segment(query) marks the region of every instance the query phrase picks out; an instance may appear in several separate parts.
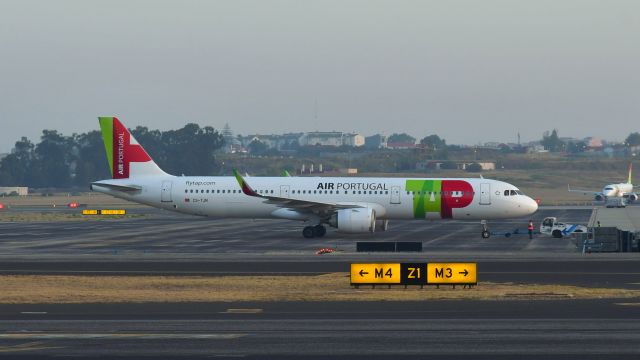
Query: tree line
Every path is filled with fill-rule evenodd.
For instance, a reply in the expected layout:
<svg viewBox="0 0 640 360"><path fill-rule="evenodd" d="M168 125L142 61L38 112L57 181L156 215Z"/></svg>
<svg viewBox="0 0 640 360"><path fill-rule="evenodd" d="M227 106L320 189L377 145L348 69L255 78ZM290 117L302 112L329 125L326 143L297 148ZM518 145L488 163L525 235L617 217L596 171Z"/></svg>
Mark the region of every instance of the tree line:
<svg viewBox="0 0 640 360"><path fill-rule="evenodd" d="M36 145L24 136L17 141L11 153L0 161L0 186L27 186L33 188L57 188L86 187L95 180L112 178L100 130L66 136L55 130L43 130L40 140ZM146 127L139 126L131 130L132 134L161 168L169 173L180 175L213 175L220 169L214 152L223 146L223 137L212 127L201 127L197 124L191 123L180 129L167 131L151 130Z"/></svg>
<svg viewBox="0 0 640 360"><path fill-rule="evenodd" d="M576 141L564 141L559 138L557 129L554 129L550 132L545 132L541 141L540 142L543 147L551 152L557 152L578 153L583 152L587 149L588 145L584 140ZM640 133L636 132L633 132L628 135L623 144L628 147L640 146Z"/></svg>

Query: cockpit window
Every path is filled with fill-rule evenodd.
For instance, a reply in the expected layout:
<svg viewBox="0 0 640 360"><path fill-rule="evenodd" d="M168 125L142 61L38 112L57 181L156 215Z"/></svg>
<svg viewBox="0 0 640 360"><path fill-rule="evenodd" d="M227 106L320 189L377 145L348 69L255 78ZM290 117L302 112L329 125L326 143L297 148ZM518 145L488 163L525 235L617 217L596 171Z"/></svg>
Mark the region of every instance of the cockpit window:
<svg viewBox="0 0 640 360"><path fill-rule="evenodd" d="M517 195L516 191L515 190L511 190L510 192L512 197L513 196Z"/></svg>
<svg viewBox="0 0 640 360"><path fill-rule="evenodd" d="M613 188L611 187L605 187L605 190L613 190Z"/></svg>
<svg viewBox="0 0 640 360"><path fill-rule="evenodd" d="M509 196L509 190L505 190L504 192L504 196Z"/></svg>
<svg viewBox="0 0 640 360"><path fill-rule="evenodd" d="M516 190L516 193L519 195L524 195L524 193L522 191L518 190Z"/></svg>

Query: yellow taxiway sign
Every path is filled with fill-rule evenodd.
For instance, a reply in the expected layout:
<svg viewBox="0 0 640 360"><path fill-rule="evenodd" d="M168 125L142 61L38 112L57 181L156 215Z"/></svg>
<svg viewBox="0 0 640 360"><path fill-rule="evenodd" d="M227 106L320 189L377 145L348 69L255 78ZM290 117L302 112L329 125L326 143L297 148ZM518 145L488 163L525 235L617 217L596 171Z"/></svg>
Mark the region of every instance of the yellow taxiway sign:
<svg viewBox="0 0 640 360"><path fill-rule="evenodd" d="M380 264L368 263L356 263L351 265L351 284L400 284L401 277L400 264L398 263L384 263Z"/></svg>
<svg viewBox="0 0 640 360"><path fill-rule="evenodd" d="M476 263L427 263L427 284L477 284L477 280Z"/></svg>

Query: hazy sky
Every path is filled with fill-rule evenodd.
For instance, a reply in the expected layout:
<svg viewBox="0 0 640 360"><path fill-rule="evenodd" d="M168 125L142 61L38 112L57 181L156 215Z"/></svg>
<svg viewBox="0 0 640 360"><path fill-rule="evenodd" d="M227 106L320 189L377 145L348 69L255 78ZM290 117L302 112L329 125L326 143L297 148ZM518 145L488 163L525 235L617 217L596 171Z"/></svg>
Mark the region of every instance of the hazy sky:
<svg viewBox="0 0 640 360"><path fill-rule="evenodd" d="M162 129L179 128L189 121L221 128L227 121L237 134L324 130L356 131L362 134L408 132L419 138L435 132L451 143L473 144L488 141L515 141L518 130L524 141L541 138L542 131L558 127L561 136L597 136L620 141L631 131L640 131L640 1L539 0L335 1L238 1L12 1L0 0L0 152L8 152L21 135L37 141L43 128L53 128L68 134L98 129L97 115L118 115L129 128L139 125Z"/></svg>

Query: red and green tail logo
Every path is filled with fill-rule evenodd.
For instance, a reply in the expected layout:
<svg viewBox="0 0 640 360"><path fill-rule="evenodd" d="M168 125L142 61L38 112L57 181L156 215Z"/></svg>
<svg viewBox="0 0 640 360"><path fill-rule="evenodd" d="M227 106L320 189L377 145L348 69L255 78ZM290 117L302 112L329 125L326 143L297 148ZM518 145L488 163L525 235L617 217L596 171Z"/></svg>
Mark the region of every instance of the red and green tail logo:
<svg viewBox="0 0 640 360"><path fill-rule="evenodd" d="M148 162L152 160L150 156L145 151L130 134L126 127L124 127L116 117L100 117L99 120L108 160L113 178L116 179L128 178L130 173L130 163L135 162Z"/></svg>

